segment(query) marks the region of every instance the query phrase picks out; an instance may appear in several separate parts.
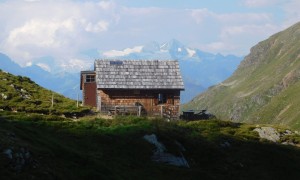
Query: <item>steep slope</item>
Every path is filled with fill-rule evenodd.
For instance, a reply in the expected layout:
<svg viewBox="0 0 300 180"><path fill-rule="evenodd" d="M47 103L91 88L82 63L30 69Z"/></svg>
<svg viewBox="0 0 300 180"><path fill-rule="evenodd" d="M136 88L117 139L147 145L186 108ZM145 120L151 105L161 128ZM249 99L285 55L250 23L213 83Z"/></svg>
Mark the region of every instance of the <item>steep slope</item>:
<svg viewBox="0 0 300 180"><path fill-rule="evenodd" d="M238 68L232 76L223 82L215 86L210 88L204 93L196 97L190 102L183 106L183 109L207 109L212 113L220 117L218 118L242 122L279 124L288 125L294 128L300 129L300 110L299 112L300 103L300 22L293 26L272 36L268 39L261 42L252 48L250 53L241 63Z"/></svg>
<svg viewBox="0 0 300 180"><path fill-rule="evenodd" d="M63 96L41 87L34 82L30 79L26 77L20 76L15 76L9 73L5 72L0 69L0 109L5 110L23 111L30 112L36 112L48 114L48 113L55 114L63 114L68 115L81 113L89 109L81 107L77 108L76 105L76 101L66 98ZM53 106L52 103L52 94L53 96Z"/></svg>

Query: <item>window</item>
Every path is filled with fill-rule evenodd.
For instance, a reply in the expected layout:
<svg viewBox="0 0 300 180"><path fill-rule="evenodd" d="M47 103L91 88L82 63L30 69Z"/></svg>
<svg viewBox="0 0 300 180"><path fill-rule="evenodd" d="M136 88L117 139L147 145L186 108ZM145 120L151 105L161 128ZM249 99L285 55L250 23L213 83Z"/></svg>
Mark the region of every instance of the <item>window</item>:
<svg viewBox="0 0 300 180"><path fill-rule="evenodd" d="M95 75L86 75L86 82L95 82Z"/></svg>
<svg viewBox="0 0 300 180"><path fill-rule="evenodd" d="M166 94L160 93L158 95L158 104L163 104L167 102L167 98Z"/></svg>

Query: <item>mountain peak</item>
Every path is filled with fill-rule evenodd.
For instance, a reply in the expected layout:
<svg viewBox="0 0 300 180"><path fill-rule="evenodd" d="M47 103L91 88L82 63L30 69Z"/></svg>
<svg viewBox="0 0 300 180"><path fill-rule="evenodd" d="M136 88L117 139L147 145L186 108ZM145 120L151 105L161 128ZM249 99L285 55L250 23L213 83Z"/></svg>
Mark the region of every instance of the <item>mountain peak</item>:
<svg viewBox="0 0 300 180"><path fill-rule="evenodd" d="M165 50L178 50L180 48L181 50L184 46L182 43L175 39L171 39L169 42L163 43L160 47L160 49Z"/></svg>

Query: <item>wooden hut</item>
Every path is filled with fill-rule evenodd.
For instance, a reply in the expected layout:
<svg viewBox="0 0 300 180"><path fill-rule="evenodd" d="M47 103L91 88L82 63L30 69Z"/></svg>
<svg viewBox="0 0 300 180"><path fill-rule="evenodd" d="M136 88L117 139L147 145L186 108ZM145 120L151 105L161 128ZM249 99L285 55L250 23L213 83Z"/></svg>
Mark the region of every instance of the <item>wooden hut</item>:
<svg viewBox="0 0 300 180"><path fill-rule="evenodd" d="M94 71L81 71L81 88L83 91L83 104L95 107L102 112L118 113L119 112L128 113L132 112L143 113L149 115L163 115L173 117L178 117L180 101L180 91L184 90L184 86L179 67L178 61L172 60L101 60L96 60L95 62Z"/></svg>

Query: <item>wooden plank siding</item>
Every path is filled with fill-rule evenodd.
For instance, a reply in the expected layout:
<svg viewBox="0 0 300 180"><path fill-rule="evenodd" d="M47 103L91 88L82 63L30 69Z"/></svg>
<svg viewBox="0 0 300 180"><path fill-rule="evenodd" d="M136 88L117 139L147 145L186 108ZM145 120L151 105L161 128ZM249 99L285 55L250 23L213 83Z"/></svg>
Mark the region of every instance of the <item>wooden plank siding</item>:
<svg viewBox="0 0 300 180"><path fill-rule="evenodd" d="M112 89L108 90L99 90L97 91L97 95L101 97L101 110L102 112L107 111L115 106L133 106L137 103L140 103L145 111L146 115L161 115L161 106L170 106L174 107L176 106L178 107L175 113L176 114L180 113L179 112L180 98L180 91L178 90L139 90L139 94L133 92L137 90L119 90ZM158 99L158 93L162 93L166 95L166 102L161 104L159 104Z"/></svg>

